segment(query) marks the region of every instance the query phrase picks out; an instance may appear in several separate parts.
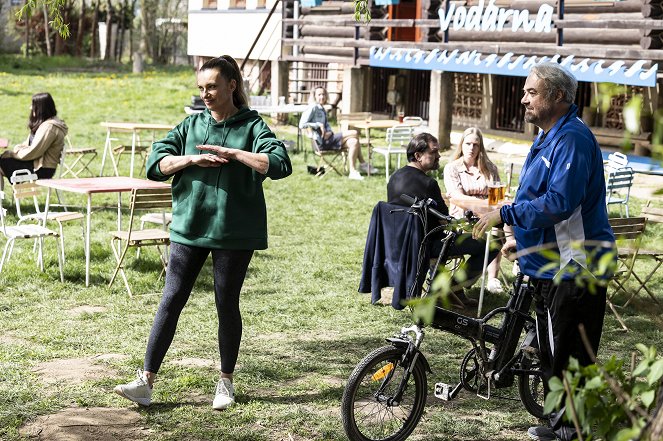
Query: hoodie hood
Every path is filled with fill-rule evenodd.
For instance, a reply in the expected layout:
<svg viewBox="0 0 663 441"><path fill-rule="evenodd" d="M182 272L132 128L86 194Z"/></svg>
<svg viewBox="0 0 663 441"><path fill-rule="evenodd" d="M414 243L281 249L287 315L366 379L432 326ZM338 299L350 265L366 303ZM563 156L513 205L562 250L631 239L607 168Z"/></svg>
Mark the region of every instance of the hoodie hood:
<svg viewBox="0 0 663 441"><path fill-rule="evenodd" d="M52 126L61 130L66 134L68 133L68 127L65 122L57 117L54 117L44 122L45 123L50 123Z"/></svg>
<svg viewBox="0 0 663 441"><path fill-rule="evenodd" d="M249 119L253 119L259 116L258 112L247 107L241 107L235 114L228 118L222 121L218 122L213 118L209 109L204 109L203 114L206 123L211 125L215 125L220 127L225 126L230 126L235 124Z"/></svg>

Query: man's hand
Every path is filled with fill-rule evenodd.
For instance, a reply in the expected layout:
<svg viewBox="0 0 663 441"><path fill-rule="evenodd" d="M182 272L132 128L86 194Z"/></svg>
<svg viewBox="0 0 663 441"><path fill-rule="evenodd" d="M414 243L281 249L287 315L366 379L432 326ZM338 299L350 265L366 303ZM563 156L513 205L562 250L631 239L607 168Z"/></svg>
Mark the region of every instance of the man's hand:
<svg viewBox="0 0 663 441"><path fill-rule="evenodd" d="M474 239L482 239L487 231L491 229L502 222L500 211L499 209L488 213L481 217L477 223L473 227L472 235Z"/></svg>
<svg viewBox="0 0 663 441"><path fill-rule="evenodd" d="M512 238L507 239L501 250L502 255L507 259L513 263L516 259L516 240Z"/></svg>

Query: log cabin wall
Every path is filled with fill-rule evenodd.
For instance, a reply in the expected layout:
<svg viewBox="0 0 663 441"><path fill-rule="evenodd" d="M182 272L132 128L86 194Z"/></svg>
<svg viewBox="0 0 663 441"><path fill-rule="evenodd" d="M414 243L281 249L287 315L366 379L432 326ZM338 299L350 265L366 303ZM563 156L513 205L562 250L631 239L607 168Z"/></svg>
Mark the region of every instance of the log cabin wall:
<svg viewBox="0 0 663 441"><path fill-rule="evenodd" d="M349 1L322 1L322 5L310 8L302 7L297 19L283 21L286 25L299 26L299 37L283 41L285 47L298 47L298 56L291 51L283 57L302 65L316 62L323 71L325 64L340 71L350 66L359 66L368 71L371 101L361 110L393 113L394 107L386 100L390 76L404 77L407 86L398 105L405 113L427 117L429 85L425 85L428 72L413 69L370 66L370 47L428 51L477 51L484 55L495 54L499 57L509 53L526 56L568 57L572 55L574 64L587 57L588 63L603 60L603 69L618 61L629 67L639 60L644 60L643 71L658 63L663 65L663 0L629 0L619 1L565 0L563 18L559 17L557 1L513 0L494 0L494 6L528 12L534 18L543 3L554 7L552 32L525 32L521 28L514 32L510 28L500 31L454 30L452 25L446 34L441 30L438 9L445 6L445 0L400 0L402 5L378 6L371 3L371 22L367 25L357 23L354 18L354 2ZM530 138L536 130L522 121L522 107L519 101L524 77L489 74L455 72L454 79L453 124L456 128L477 125L487 131L517 137ZM654 87L628 86L624 93L612 99L610 109L604 114L597 110L598 84L581 81L577 101L582 116L594 129L602 144L615 145L620 143L623 129L622 107L635 92L644 94L643 115L651 115L658 109L659 83L658 79ZM449 2L456 8L488 7L489 1L469 0ZM643 133L634 139L636 145L650 142L651 123L644 121Z"/></svg>

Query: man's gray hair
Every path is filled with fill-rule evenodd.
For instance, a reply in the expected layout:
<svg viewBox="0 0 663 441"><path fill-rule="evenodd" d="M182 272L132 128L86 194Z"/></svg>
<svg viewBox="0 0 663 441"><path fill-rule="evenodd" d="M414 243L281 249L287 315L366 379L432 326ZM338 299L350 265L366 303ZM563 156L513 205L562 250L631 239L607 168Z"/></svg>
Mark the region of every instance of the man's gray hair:
<svg viewBox="0 0 663 441"><path fill-rule="evenodd" d="M552 62L546 62L536 65L530 69L530 73L534 74L544 82L545 88L544 96L547 101L553 100L558 90L563 93L563 101L571 105L575 100L578 83L574 76L568 70L556 63Z"/></svg>

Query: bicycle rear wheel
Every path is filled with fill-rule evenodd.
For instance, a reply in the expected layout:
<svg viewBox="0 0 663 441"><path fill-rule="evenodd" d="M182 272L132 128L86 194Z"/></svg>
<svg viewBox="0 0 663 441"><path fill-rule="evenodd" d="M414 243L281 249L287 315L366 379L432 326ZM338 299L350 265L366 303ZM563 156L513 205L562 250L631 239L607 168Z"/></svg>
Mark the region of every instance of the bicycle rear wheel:
<svg viewBox="0 0 663 441"><path fill-rule="evenodd" d="M545 399L545 387L542 375L540 374L530 374L520 375L518 379L518 389L521 400L526 410L532 415L541 419L545 416L543 411ZM540 370L539 362L523 356L521 362L521 367L526 370Z"/></svg>
<svg viewBox="0 0 663 441"><path fill-rule="evenodd" d="M375 350L369 354L359 363L350 376L344 391L341 410L343 425L348 438L352 441L397 441L404 440L412 433L423 413L427 392L427 381L425 368L422 362L416 362L399 403L392 402L405 374L406 366L402 366L402 359L405 349L391 346L385 346Z"/></svg>

